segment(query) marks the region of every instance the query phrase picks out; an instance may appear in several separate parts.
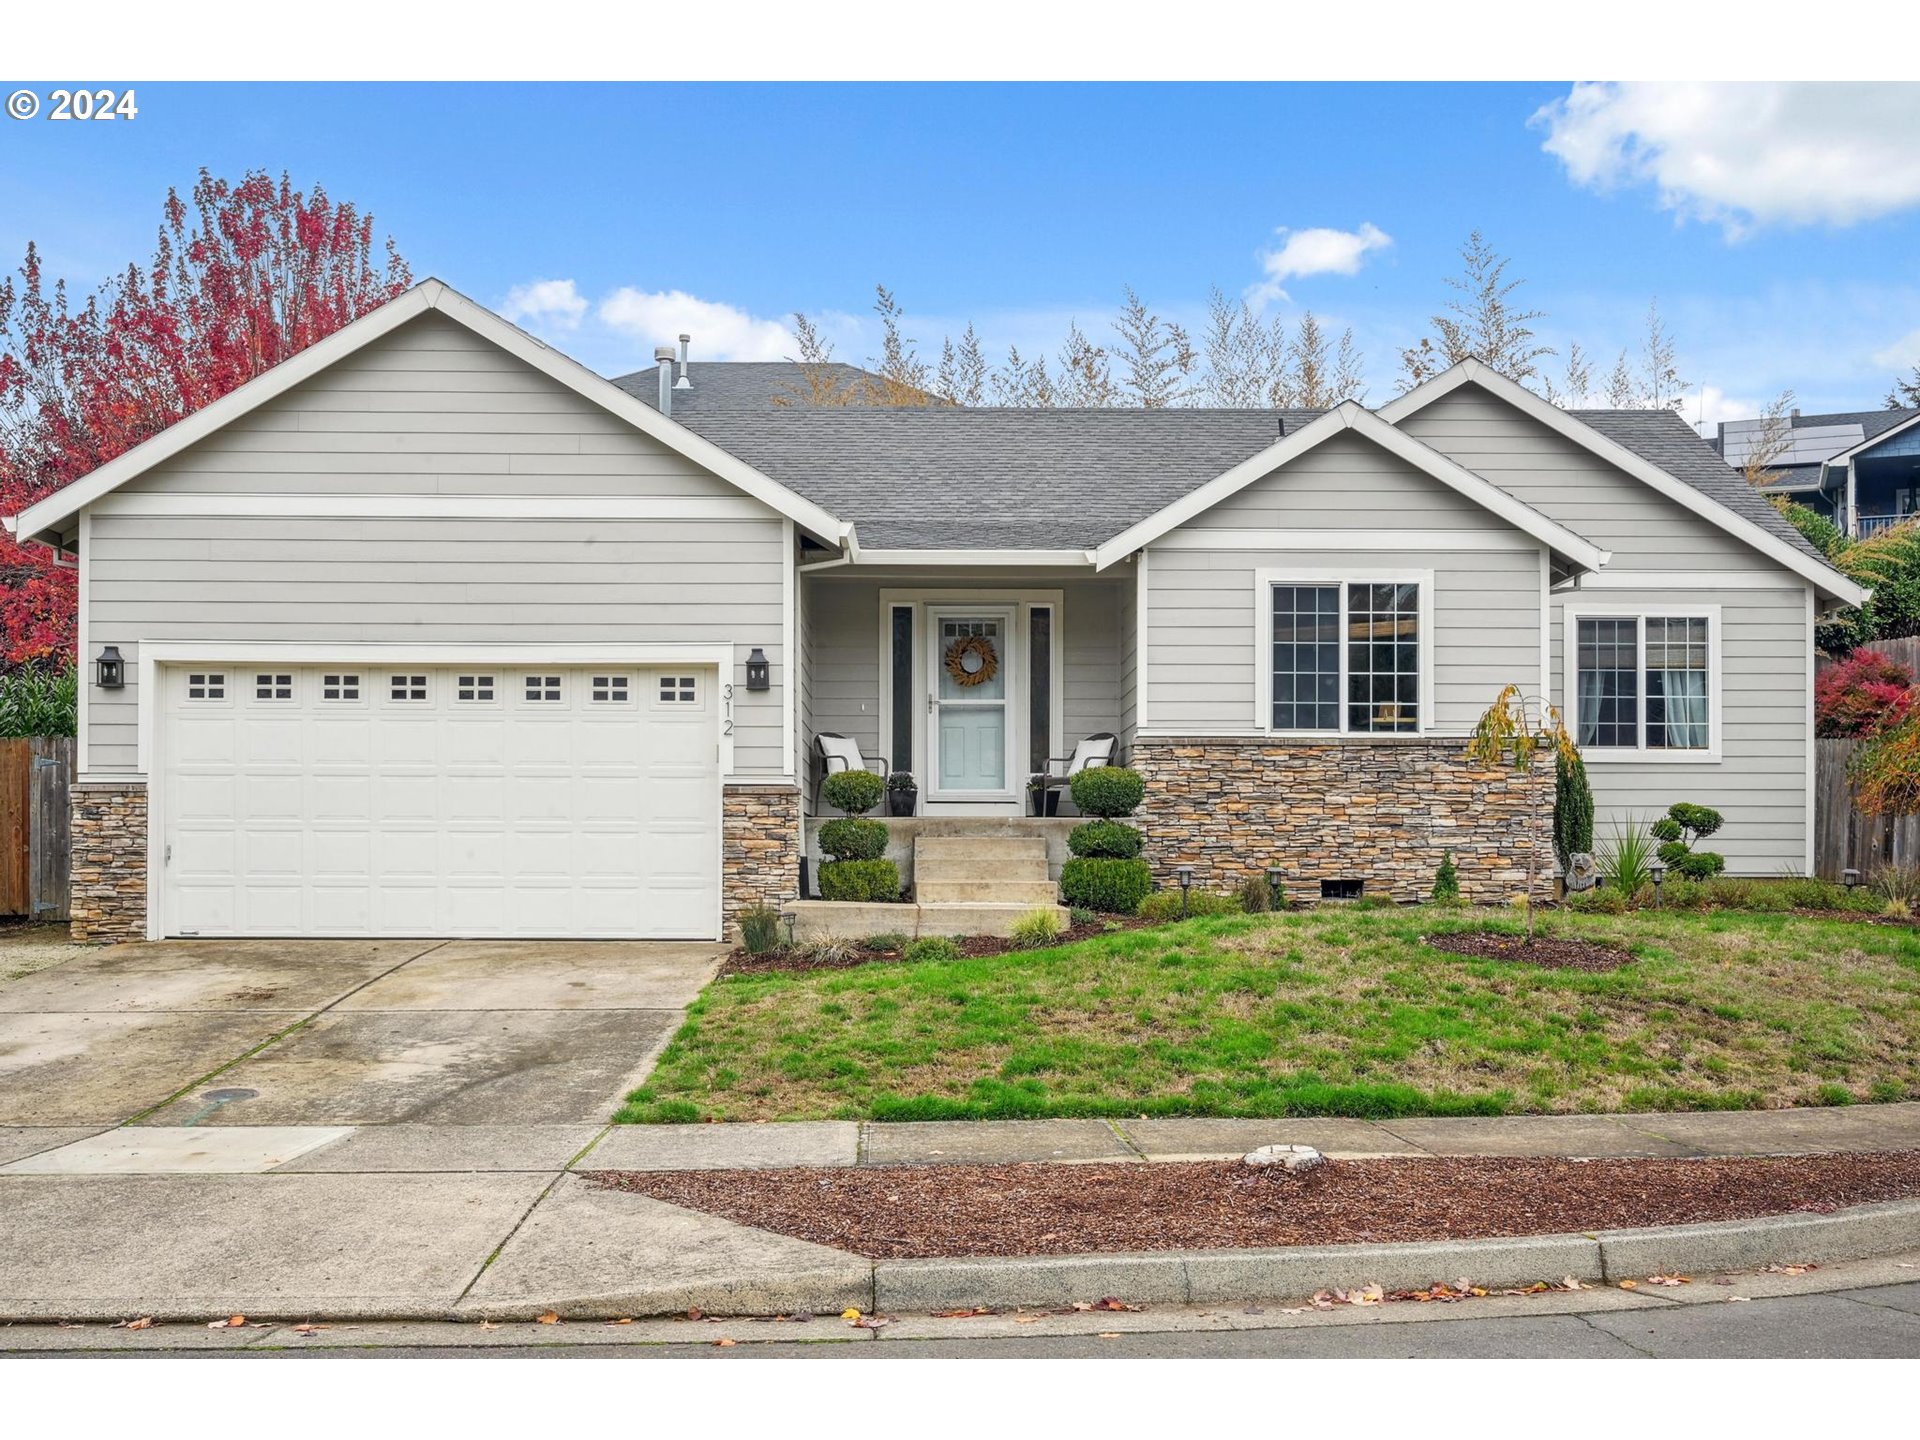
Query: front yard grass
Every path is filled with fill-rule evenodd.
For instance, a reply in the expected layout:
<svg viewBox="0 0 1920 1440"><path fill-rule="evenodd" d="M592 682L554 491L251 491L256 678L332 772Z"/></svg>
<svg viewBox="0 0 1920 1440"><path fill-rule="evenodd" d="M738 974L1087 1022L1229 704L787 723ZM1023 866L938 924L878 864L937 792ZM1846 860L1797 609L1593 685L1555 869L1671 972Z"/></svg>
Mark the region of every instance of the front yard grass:
<svg viewBox="0 0 1920 1440"><path fill-rule="evenodd" d="M831 972L737 975L714 982L694 1005L651 1078L617 1114L623 1123L845 1118L900 1120L1074 1116L1225 1116L1557 1113L1830 1104L1920 1097L1920 932L1904 926L1731 912L1543 916L1541 931L1622 946L1636 962L1605 974L1564 971L1449 955L1420 944L1421 935L1469 928L1519 929L1509 912L1343 907L1273 916L1221 917L1117 933L1055 948L947 963L875 965Z"/></svg>

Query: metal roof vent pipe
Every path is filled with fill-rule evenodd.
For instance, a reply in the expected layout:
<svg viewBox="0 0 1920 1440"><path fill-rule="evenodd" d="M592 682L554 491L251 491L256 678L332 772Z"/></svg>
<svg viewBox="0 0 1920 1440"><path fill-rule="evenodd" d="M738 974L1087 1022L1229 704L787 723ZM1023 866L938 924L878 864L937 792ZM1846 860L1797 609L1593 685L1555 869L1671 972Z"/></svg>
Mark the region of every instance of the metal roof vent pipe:
<svg viewBox="0 0 1920 1440"><path fill-rule="evenodd" d="M692 384L689 373L689 362L690 334L683 333L678 336L679 344L679 376L676 387L680 389L692 389Z"/></svg>
<svg viewBox="0 0 1920 1440"><path fill-rule="evenodd" d="M655 359L658 366L658 408L663 415L672 415L673 365L675 354L673 348L668 346L658 346L655 351Z"/></svg>

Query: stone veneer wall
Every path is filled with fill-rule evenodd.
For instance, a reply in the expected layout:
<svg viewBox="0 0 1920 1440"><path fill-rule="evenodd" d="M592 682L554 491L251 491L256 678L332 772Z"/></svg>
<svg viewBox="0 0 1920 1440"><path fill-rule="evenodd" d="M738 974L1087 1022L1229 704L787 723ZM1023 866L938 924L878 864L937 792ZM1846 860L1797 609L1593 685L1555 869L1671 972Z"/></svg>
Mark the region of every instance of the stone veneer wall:
<svg viewBox="0 0 1920 1440"><path fill-rule="evenodd" d="M1364 893L1408 902L1427 897L1444 852L1452 849L1464 899L1476 903L1504 903L1525 891L1529 841L1535 844L1541 886L1552 873L1551 825L1553 776L1551 761L1537 759L1529 772L1484 769L1464 759L1464 738L1381 737L1335 741L1166 737L1138 737L1130 761L1145 779L1146 800L1137 819L1147 838L1146 856L1162 884L1174 882L1173 866L1192 863L1196 888L1225 892L1270 867L1279 867L1292 899L1316 899L1321 879L1364 879Z"/></svg>
<svg viewBox="0 0 1920 1440"><path fill-rule="evenodd" d="M144 781L81 780L71 789L71 935L75 941L125 941L145 938L147 898L148 795Z"/></svg>
<svg viewBox="0 0 1920 1440"><path fill-rule="evenodd" d="M729 785L723 791L723 916L730 935L738 913L759 903L777 907L798 897L801 833L801 792L792 785Z"/></svg>

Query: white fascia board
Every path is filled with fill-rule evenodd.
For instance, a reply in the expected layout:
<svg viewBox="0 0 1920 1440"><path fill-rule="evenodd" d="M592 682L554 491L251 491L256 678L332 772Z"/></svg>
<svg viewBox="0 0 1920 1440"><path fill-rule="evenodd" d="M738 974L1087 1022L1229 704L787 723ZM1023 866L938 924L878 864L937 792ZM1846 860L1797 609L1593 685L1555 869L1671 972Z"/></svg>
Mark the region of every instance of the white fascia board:
<svg viewBox="0 0 1920 1440"><path fill-rule="evenodd" d="M1854 459L1865 455L1879 445L1915 427L1920 425L1920 415L1916 415L1855 446L1822 462L1822 477L1823 481L1826 467L1850 463Z"/></svg>
<svg viewBox="0 0 1920 1440"><path fill-rule="evenodd" d="M430 278L21 513L15 523L16 534L30 540L68 519L104 495L429 310L443 314L755 498L823 541L837 545L849 538L851 526L496 315L437 280Z"/></svg>
<svg viewBox="0 0 1920 1440"><path fill-rule="evenodd" d="M1430 447L1395 428L1353 401L1347 401L1100 546L1094 553L1094 566L1103 569L1191 520L1266 475L1349 429L1466 497L1585 570L1597 570L1609 560L1609 553Z"/></svg>
<svg viewBox="0 0 1920 1440"><path fill-rule="evenodd" d="M1094 564L1093 552L1085 550L923 550L873 549L856 552L854 563L867 566L928 567L1084 567Z"/></svg>
<svg viewBox="0 0 1920 1440"><path fill-rule="evenodd" d="M1824 562L1807 556L1757 525L1475 359L1469 358L1380 408L1378 417L1392 426L1466 384L1476 384L1542 424L1720 528L1847 605L1862 605L1869 593Z"/></svg>

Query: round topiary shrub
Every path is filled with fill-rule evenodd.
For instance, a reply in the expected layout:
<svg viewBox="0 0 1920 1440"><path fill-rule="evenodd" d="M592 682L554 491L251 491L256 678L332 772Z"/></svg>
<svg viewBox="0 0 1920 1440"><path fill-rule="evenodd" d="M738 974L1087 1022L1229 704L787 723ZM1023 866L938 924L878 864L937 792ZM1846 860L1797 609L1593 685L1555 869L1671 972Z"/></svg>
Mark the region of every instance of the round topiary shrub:
<svg viewBox="0 0 1920 1440"><path fill-rule="evenodd" d="M888 828L881 821L850 817L831 820L821 826L819 832L820 848L824 853L842 861L874 860L884 857L889 835Z"/></svg>
<svg viewBox="0 0 1920 1440"><path fill-rule="evenodd" d="M1143 845L1142 833L1137 828L1111 820L1100 819L1077 825L1068 835L1068 844L1073 855L1084 857L1132 859L1140 855Z"/></svg>
<svg viewBox="0 0 1920 1440"><path fill-rule="evenodd" d="M827 803L851 816L863 815L875 808L880 802L884 793L885 783L880 775L864 770L846 770L833 773L826 778L822 792Z"/></svg>
<svg viewBox="0 0 1920 1440"><path fill-rule="evenodd" d="M1070 791L1075 805L1083 814L1109 819L1128 815L1138 808L1144 797L1144 783L1138 772L1124 767L1096 766L1081 770L1070 780Z"/></svg>
<svg viewBox="0 0 1920 1440"><path fill-rule="evenodd" d="M832 860L821 865L819 872L819 887L823 898L830 901L891 903L899 900L901 884L897 868L893 861L881 859Z"/></svg>
<svg viewBox="0 0 1920 1440"><path fill-rule="evenodd" d="M1105 913L1133 914L1137 911L1152 888L1151 870L1143 860L1097 857L1078 857L1065 862L1059 884L1066 903Z"/></svg>
<svg viewBox="0 0 1920 1440"><path fill-rule="evenodd" d="M1691 851L1680 858L1673 866L1686 878L1694 880L1706 880L1718 875L1725 869L1725 857L1717 852L1703 851Z"/></svg>

